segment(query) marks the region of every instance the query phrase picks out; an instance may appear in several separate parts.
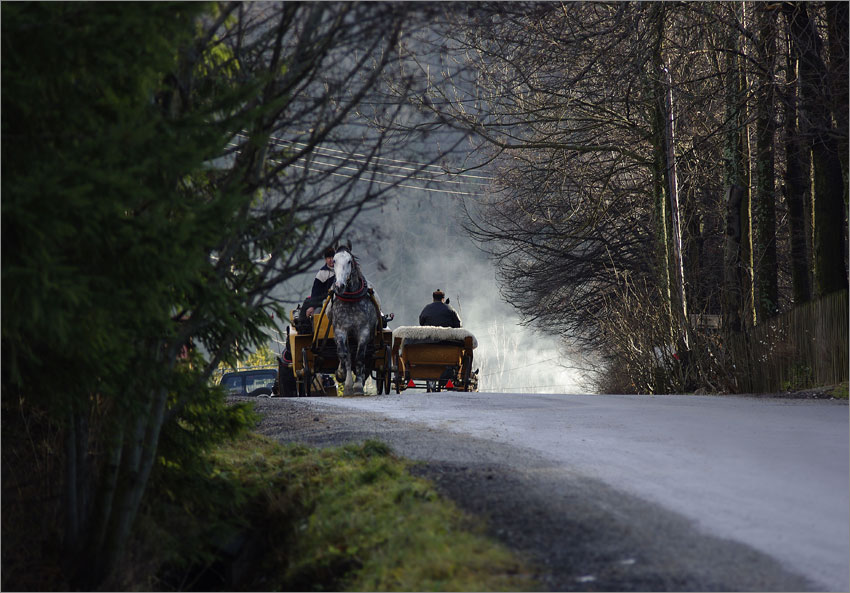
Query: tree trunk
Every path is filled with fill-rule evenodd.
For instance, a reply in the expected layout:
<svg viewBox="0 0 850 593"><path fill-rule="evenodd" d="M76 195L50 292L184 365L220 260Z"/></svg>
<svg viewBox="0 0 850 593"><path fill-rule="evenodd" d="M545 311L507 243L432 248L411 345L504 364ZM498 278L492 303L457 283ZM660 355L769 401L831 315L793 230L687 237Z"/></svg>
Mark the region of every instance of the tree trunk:
<svg viewBox="0 0 850 593"><path fill-rule="evenodd" d="M757 290L756 310L758 323L778 313L778 286L777 263L774 171L775 102L774 79L776 52L775 43L776 33L774 9L767 4L757 4L755 12L758 29L756 46L759 61L762 67L759 71L756 95L756 141L755 190L753 205L755 224L755 274Z"/></svg>
<svg viewBox="0 0 850 593"><path fill-rule="evenodd" d="M848 14L850 9L850 3L837 2L825 2L829 53L830 88L832 97L831 106L833 116L836 123L836 134L844 180L844 200L846 205L848 198L848 158L850 151L848 144L848 135L850 135L850 123L848 123L848 110L850 106L850 82L848 75Z"/></svg>
<svg viewBox="0 0 850 593"><path fill-rule="evenodd" d="M741 62L740 38L735 28L729 28L726 42L727 48L725 61L726 79L724 84L726 92L725 101L724 184L727 189L726 198L727 211L726 216L727 236L725 248L724 325L735 331L739 331L747 324L752 324L752 308L748 305L750 292L749 288L751 275L748 270L751 252L750 245L749 167L747 155L747 140L745 90L746 82Z"/></svg>
<svg viewBox="0 0 850 593"><path fill-rule="evenodd" d="M815 295L820 296L848 287L845 259L845 213L844 198L845 190L837 139L831 120L831 90L823 82L829 79L827 67L822 58L822 41L813 23L807 14L806 3L785 3L783 9L790 26L791 36L800 59L800 79L801 85L803 133L811 140L813 173L814 228L813 251L815 274Z"/></svg>
<svg viewBox="0 0 850 593"><path fill-rule="evenodd" d="M740 167L741 185L744 189L742 204L742 234L741 241L744 282L742 295L744 304L743 324L750 326L757 322L756 309L756 296L754 266L753 222L752 203L751 172L750 117L747 100L749 82L745 66L747 61L745 44L736 36L733 47L735 51L739 51L741 56L737 61L738 85L737 89L739 106L737 123L741 138L741 163ZM747 4L741 3L735 7L742 26L747 28Z"/></svg>
<svg viewBox="0 0 850 593"><path fill-rule="evenodd" d="M664 93L664 104L665 130L664 137L668 194L670 202L672 238L674 259L673 264L676 283L676 310L680 332L679 336L681 351L689 351L689 339L686 294L685 290L681 224L680 217L678 185L678 179L675 152L674 120L672 94L672 82L669 70L665 65L664 70L666 82L666 89Z"/></svg>
<svg viewBox="0 0 850 593"><path fill-rule="evenodd" d="M653 179L655 218L658 229L656 255L655 259L660 276L658 280L664 300L665 312L669 322L669 337L672 342L675 338L673 306L673 294L671 268L669 220L664 180L665 146L664 139L665 121L663 109L664 92L661 84L662 46L665 7L662 2L653 6L653 15L655 19L656 29L653 52L653 71L649 74L652 82L651 93L656 96L653 113L653 128L654 156Z"/></svg>
<svg viewBox="0 0 850 593"><path fill-rule="evenodd" d="M723 304L724 328L732 332L740 332L743 328L742 316L743 292L743 270L741 258L742 216L744 189L739 185L732 185L727 189L726 198L726 232L724 250L724 279Z"/></svg>
<svg viewBox="0 0 850 593"><path fill-rule="evenodd" d="M784 143L786 163L784 193L788 204L791 233L790 241L791 257L792 298L795 304L802 304L812 299L811 269L811 206L808 198L809 176L806 155L799 133L797 107L798 75L797 60L793 45L789 42L786 51L786 81L783 101L785 113L784 126Z"/></svg>

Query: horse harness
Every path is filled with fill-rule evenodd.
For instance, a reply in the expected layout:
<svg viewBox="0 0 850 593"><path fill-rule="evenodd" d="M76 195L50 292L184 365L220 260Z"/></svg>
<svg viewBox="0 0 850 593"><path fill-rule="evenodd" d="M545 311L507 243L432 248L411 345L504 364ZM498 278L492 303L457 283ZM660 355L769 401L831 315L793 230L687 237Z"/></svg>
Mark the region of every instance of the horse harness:
<svg viewBox="0 0 850 593"><path fill-rule="evenodd" d="M367 285L362 275L360 278L360 287L353 291L346 291L341 293L334 290L333 292L335 298L344 302L357 302L367 297L365 296L371 295L371 289Z"/></svg>

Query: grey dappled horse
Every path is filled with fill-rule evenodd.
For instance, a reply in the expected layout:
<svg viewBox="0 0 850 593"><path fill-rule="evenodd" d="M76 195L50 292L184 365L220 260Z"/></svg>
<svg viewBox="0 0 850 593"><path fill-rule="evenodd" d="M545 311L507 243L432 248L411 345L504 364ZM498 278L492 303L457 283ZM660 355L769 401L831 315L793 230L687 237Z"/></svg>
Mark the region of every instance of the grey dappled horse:
<svg viewBox="0 0 850 593"><path fill-rule="evenodd" d="M334 290L335 294L332 310L332 321L338 356L340 363L336 373L337 380L344 383L343 395L362 395L366 374L366 352L375 335L378 321L378 313L371 297L368 285L351 253L346 249L341 249L334 255L334 269L335 277Z"/></svg>

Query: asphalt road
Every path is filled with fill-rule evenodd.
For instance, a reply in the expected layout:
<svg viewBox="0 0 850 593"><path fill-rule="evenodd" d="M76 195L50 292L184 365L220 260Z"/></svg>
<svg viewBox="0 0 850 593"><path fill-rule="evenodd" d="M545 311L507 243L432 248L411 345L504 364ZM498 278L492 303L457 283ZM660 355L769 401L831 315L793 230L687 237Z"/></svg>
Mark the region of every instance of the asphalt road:
<svg viewBox="0 0 850 593"><path fill-rule="evenodd" d="M396 395L343 398L258 399L258 409L266 415L260 431L279 439L322 445L377 438L389 443L400 455L422 462L416 469L467 510L485 518L493 534L526 555L540 567L540 578L550 590L717 590L760 591L805 590L849 591L850 587L850 445L847 402L718 396L623 396L430 393L411 391Z"/></svg>

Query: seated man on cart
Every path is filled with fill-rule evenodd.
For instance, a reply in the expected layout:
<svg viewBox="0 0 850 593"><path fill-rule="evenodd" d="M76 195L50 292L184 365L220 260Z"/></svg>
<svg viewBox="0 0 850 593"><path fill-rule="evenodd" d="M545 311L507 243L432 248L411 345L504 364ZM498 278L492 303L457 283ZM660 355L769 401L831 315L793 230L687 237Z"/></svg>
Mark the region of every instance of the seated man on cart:
<svg viewBox="0 0 850 593"><path fill-rule="evenodd" d="M300 332L310 325L309 321L316 311L320 310L329 292L333 286L334 280L334 257L335 251L332 246L324 250L324 264L317 273L314 279L310 296L302 303L296 322Z"/></svg>
<svg viewBox="0 0 850 593"><path fill-rule="evenodd" d="M445 295L439 288L432 293L433 302L427 305L420 314L419 319L419 325L424 326L431 326L457 328L461 328L461 321L457 313L448 303L443 301Z"/></svg>
<svg viewBox="0 0 850 593"><path fill-rule="evenodd" d="M457 313L448 303L443 301L445 295L439 288L432 293L433 302L425 306L419 317L419 322L420 326L430 326L454 328L461 328L461 321ZM446 384L453 374L451 369L447 369L443 376L438 380L427 380L427 391L437 391L445 387Z"/></svg>
<svg viewBox="0 0 850 593"><path fill-rule="evenodd" d="M320 308L332 287L334 282L334 256L335 252L332 247L328 247L324 253L325 263L316 274L311 291L311 295L305 303L306 310L305 315L311 318L316 308Z"/></svg>

